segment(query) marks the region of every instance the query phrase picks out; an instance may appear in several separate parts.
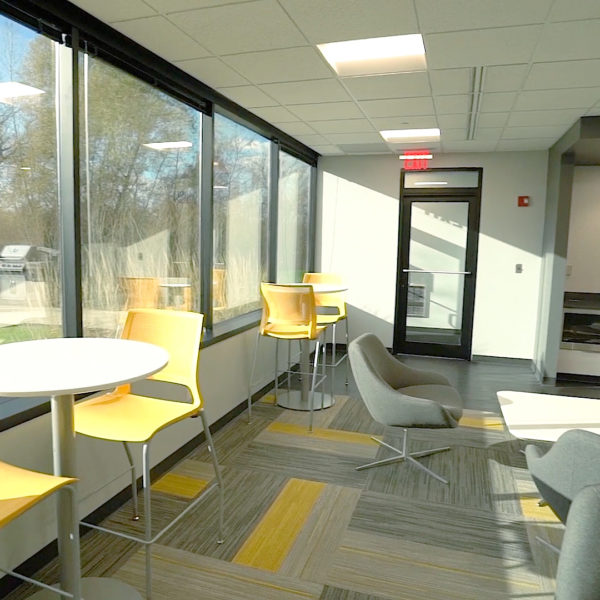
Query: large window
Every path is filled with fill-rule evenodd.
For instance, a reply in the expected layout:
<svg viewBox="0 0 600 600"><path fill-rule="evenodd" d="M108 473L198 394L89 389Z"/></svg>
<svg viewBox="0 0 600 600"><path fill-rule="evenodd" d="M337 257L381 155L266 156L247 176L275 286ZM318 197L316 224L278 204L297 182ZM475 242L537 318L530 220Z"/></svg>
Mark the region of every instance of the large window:
<svg viewBox="0 0 600 600"><path fill-rule="evenodd" d="M284 152L280 152L279 159L278 225L277 244L277 281L282 283L301 281L303 275L308 269L309 220L310 206L310 186L311 166Z"/></svg>
<svg viewBox="0 0 600 600"><path fill-rule="evenodd" d="M259 283L267 278L268 241L269 140L217 113L214 122L213 201L214 235L213 240L213 321L218 322L260 308Z"/></svg>
<svg viewBox="0 0 600 600"><path fill-rule="evenodd" d="M103 61L85 56L83 58L81 94L81 154L82 284L84 331L86 335L115 335L124 319L124 311L129 308L156 307L199 311L199 267L198 263L201 113Z"/></svg>

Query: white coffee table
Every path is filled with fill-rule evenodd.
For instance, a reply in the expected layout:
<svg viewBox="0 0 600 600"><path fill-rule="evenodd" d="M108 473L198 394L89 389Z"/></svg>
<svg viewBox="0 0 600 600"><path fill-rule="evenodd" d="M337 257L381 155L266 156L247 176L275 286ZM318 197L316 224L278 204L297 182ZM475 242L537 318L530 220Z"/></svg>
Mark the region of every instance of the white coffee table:
<svg viewBox="0 0 600 600"><path fill-rule="evenodd" d="M565 432L572 429L583 429L600 435L600 399L595 399L514 391L498 391L497 395L505 422L511 434L520 439L555 441Z"/></svg>
<svg viewBox="0 0 600 600"><path fill-rule="evenodd" d="M98 338L58 338L0 345L0 396L26 397L39 396L51 396L54 475L77 477L73 407L75 394L110 389L122 384L142 379L162 369L168 362L168 354L164 349L150 344L127 340ZM78 523L76 495L60 489L57 505L58 543L60 562L60 587L78 600L83 597L87 600L141 600L141 595L131 586L112 578L81 578ZM30 597L36 600L58 600L59 594L44 590Z"/></svg>

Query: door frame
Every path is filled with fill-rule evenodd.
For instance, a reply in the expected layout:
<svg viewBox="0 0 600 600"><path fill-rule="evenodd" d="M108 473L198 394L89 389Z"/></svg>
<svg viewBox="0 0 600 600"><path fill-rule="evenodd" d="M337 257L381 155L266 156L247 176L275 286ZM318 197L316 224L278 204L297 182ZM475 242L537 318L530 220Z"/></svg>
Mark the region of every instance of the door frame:
<svg viewBox="0 0 600 600"><path fill-rule="evenodd" d="M438 356L471 360L477 265L483 168L458 167L460 168L431 168L423 172L468 171L478 171L478 188L457 188L441 189L435 188L411 189L405 190L404 183L406 170L402 169L400 180L400 209L399 214L396 295L394 323L393 354L410 354ZM444 200L469 201L467 239L465 261L465 270L472 273L464 277L464 286L461 328L462 333L460 345L451 345L410 341L406 341L406 320L409 274L403 271L409 268L409 254L411 201L437 201Z"/></svg>

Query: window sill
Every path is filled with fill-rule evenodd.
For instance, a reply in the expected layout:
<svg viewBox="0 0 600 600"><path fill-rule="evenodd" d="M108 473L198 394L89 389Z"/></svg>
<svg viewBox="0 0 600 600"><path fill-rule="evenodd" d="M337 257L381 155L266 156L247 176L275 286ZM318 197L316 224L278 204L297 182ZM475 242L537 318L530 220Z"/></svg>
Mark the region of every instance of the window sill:
<svg viewBox="0 0 600 600"><path fill-rule="evenodd" d="M200 347L204 348L225 340L255 327L259 324L261 318L262 310L258 309L249 313L224 321L213 326L212 328L205 331Z"/></svg>

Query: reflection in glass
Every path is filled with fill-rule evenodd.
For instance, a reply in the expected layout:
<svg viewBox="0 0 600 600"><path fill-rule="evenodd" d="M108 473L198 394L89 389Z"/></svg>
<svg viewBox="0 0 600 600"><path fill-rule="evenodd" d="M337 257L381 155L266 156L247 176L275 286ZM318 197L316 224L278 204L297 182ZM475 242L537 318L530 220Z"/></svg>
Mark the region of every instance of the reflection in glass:
<svg viewBox="0 0 600 600"><path fill-rule="evenodd" d="M308 268L308 241L310 198L310 180L311 166L284 152L279 153L279 189L277 251L277 282L300 282L304 273Z"/></svg>
<svg viewBox="0 0 600 600"><path fill-rule="evenodd" d="M269 140L216 113L214 121L213 206L214 229L213 234L213 319L215 323L261 308L259 285L261 280L266 280L268 252L267 239L269 169Z"/></svg>
<svg viewBox="0 0 600 600"><path fill-rule="evenodd" d="M436 201L432 202L412 202L409 253L409 267L410 271L408 279L408 297L406 327L406 340L416 342L461 345L464 278L466 255L468 212L469 203L454 201Z"/></svg>
<svg viewBox="0 0 600 600"><path fill-rule="evenodd" d="M62 332L59 256L60 248L55 81L56 43L0 16L0 343L61 336Z"/></svg>
<svg viewBox="0 0 600 600"><path fill-rule="evenodd" d="M199 229L200 140L201 118L198 112L147 84L100 60L85 55L82 64L81 104L83 119L80 127L81 141L83 304L84 331L86 335L115 336L128 308L149 307L195 310L199 309L199 280L198 257Z"/></svg>

